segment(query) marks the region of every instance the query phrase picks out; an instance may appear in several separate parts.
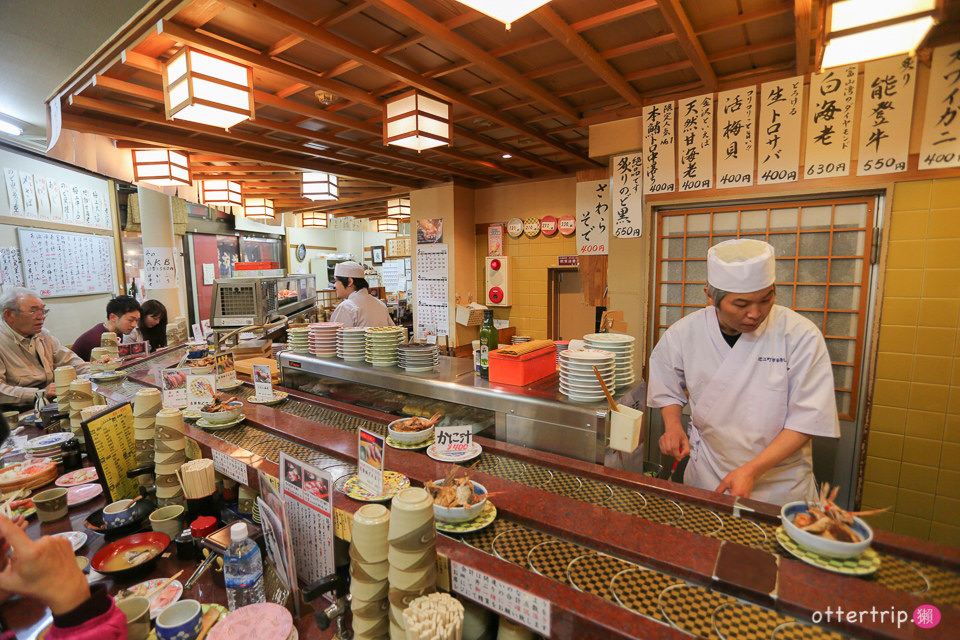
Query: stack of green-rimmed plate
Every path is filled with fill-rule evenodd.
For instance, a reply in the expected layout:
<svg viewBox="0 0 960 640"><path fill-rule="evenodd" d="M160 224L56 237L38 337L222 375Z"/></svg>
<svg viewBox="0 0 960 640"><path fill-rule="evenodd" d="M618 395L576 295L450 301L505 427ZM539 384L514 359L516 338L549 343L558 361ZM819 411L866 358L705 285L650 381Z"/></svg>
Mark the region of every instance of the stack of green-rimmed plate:
<svg viewBox="0 0 960 640"><path fill-rule="evenodd" d="M310 348L309 341L309 337L310 331L308 327L289 328L287 334L288 336L287 341L289 349L298 352L309 352Z"/></svg>
<svg viewBox="0 0 960 640"><path fill-rule="evenodd" d="M610 333L594 333L583 336L587 348L607 351L615 354L615 388L627 387L635 383L634 360L634 349L635 337L626 334Z"/></svg>
<svg viewBox="0 0 960 640"><path fill-rule="evenodd" d="M347 361L362 361L365 359L366 343L366 328L362 327L353 327L349 328L340 328L337 332L337 356Z"/></svg>
<svg viewBox="0 0 960 640"><path fill-rule="evenodd" d="M402 342L404 329L400 327L370 327L366 329L365 361L375 366L396 366L398 359L398 346Z"/></svg>
<svg viewBox="0 0 960 640"><path fill-rule="evenodd" d="M419 343L410 343L398 346L398 365L409 372L423 372L432 370L439 363L439 351L437 345L433 344Z"/></svg>

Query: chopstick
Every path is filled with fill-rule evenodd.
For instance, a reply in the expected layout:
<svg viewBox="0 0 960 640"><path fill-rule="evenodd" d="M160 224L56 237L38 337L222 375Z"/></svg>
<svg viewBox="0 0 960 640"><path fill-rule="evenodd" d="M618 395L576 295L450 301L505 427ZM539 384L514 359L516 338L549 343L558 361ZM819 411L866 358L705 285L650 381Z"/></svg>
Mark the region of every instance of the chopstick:
<svg viewBox="0 0 960 640"><path fill-rule="evenodd" d="M603 391L607 399L610 409L615 412L617 411L617 405L613 397L603 379L599 371L597 366L593 366L592 368Z"/></svg>
<svg viewBox="0 0 960 640"><path fill-rule="evenodd" d="M165 589L176 579L183 573L182 569L168 579L158 587L152 590L145 595L148 599L152 596L156 594L160 593Z"/></svg>

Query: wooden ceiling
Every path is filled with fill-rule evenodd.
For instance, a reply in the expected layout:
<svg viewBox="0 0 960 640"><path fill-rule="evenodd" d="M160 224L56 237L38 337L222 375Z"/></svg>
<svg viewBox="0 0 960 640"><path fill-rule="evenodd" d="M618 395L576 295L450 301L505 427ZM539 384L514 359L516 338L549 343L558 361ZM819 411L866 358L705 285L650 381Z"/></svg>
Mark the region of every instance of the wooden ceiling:
<svg viewBox="0 0 960 640"><path fill-rule="evenodd" d="M603 165L588 157L588 125L640 114L643 104L679 94L691 94L809 72L818 57L819 0L555 0L514 23L509 31L500 23L453 0L153 0L56 91L64 128L110 136L122 146L162 146L189 150L195 178L220 177L242 180L250 193L272 195L280 212L319 207L333 214L382 216L384 199L435 183L454 180L474 187L521 179L568 174ZM186 44L253 67L257 117L227 131L164 117L161 75L162 62ZM418 153L383 145L381 128L383 100L413 86L452 103L453 139L452 145ZM299 197L298 170L327 171L341 176L341 201L317 205ZM335 102L322 106L315 93L333 93Z"/></svg>

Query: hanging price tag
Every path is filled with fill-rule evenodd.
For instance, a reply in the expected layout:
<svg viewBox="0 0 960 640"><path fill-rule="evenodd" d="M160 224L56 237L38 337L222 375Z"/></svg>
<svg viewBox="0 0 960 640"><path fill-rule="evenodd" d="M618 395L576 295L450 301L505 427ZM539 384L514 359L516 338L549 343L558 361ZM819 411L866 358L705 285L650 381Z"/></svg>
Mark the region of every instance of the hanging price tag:
<svg viewBox="0 0 960 640"><path fill-rule="evenodd" d="M472 425L451 425L449 426L435 426L435 432L436 450L438 454L442 456L453 457L466 454L472 443Z"/></svg>
<svg viewBox="0 0 960 640"><path fill-rule="evenodd" d="M255 399L260 402L268 402L274 399L270 365L252 365L255 391Z"/></svg>

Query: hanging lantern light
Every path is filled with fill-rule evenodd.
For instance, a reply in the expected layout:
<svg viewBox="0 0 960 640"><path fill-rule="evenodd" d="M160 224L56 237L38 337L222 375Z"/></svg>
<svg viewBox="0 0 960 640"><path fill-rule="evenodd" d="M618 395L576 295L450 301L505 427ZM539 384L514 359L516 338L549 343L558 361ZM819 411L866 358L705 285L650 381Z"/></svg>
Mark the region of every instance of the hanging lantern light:
<svg viewBox="0 0 960 640"><path fill-rule="evenodd" d="M393 232L395 233L399 231L399 223L396 219L390 218L377 219L377 232Z"/></svg>
<svg viewBox="0 0 960 640"><path fill-rule="evenodd" d="M328 216L326 213L316 212L305 212L302 214L301 227L306 228L328 228Z"/></svg>
<svg viewBox="0 0 960 640"><path fill-rule="evenodd" d="M327 200L334 201L339 199L338 177L332 174L320 172L303 172L301 175L301 193L302 197L317 201L323 201Z"/></svg>
<svg viewBox="0 0 960 640"><path fill-rule="evenodd" d="M260 197L244 198L244 217L254 220L273 220L275 216L273 200Z"/></svg>
<svg viewBox="0 0 960 640"><path fill-rule="evenodd" d="M135 182L144 182L158 186L187 186L191 184L191 177L187 152L165 149L133 149L132 153Z"/></svg>
<svg viewBox="0 0 960 640"><path fill-rule="evenodd" d="M383 143L413 149L418 151L444 145L449 145L451 140L450 103L434 98L415 89L386 100L384 108Z"/></svg>
<svg viewBox="0 0 960 640"><path fill-rule="evenodd" d="M827 5L825 25L825 44L822 65L823 69L907 53L914 53L940 15L940 7L937 0L898 0L894 2L877 2L873 0L833 0Z"/></svg>
<svg viewBox="0 0 960 640"><path fill-rule="evenodd" d="M223 206L243 206L241 183L227 180L205 180L200 182L200 197L201 203L205 204Z"/></svg>
<svg viewBox="0 0 960 640"><path fill-rule="evenodd" d="M410 202L409 198L401 198L397 199L391 199L387 201L387 216L390 218L400 220L409 218L411 214Z"/></svg>
<svg viewBox="0 0 960 640"><path fill-rule="evenodd" d="M163 83L166 118L185 120L211 126L227 128L254 116L252 69L189 47L184 47L165 62L163 69Z"/></svg>

